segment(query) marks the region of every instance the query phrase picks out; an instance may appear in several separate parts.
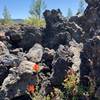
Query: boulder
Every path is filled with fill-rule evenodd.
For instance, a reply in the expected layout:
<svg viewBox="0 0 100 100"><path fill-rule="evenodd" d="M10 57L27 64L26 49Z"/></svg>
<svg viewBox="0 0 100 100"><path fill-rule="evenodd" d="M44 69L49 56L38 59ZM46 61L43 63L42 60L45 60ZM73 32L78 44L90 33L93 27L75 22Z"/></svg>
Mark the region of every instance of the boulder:
<svg viewBox="0 0 100 100"><path fill-rule="evenodd" d="M58 48L60 44L64 45L68 45L69 44L69 40L70 41L73 39L77 41L79 44L82 40L83 42L83 35L84 33L81 27L79 27L76 23L72 22L68 22L66 18L63 17L59 9L57 10L50 10L52 11L47 10L44 12L44 16L46 21L46 29L44 30L43 39L43 45L50 48L57 49L58 49Z"/></svg>
<svg viewBox="0 0 100 100"><path fill-rule="evenodd" d="M11 28L9 27L7 31L5 33L6 37L6 41L11 44L11 50L13 48L14 49L19 48L19 47L24 49L24 51L28 51L35 43L41 43L42 39L42 30L38 28L32 26L26 25L18 25L18 26L17 28L17 24L15 28L15 26Z"/></svg>
<svg viewBox="0 0 100 100"><path fill-rule="evenodd" d="M73 63L72 61L73 53L69 51L67 46L60 45L58 51L57 49L57 53L52 63L52 73L50 77L50 81L52 85L56 86L57 85L61 85L61 83L62 83L64 79L67 74L68 69L72 67Z"/></svg>
<svg viewBox="0 0 100 100"><path fill-rule="evenodd" d="M73 41L72 41L68 44L70 44L69 47L69 51L73 53L74 56L72 58L73 63L72 68L75 72L80 72L80 67L81 63L80 54L83 48L83 44L82 43L78 44L77 42Z"/></svg>
<svg viewBox="0 0 100 100"><path fill-rule="evenodd" d="M5 34L5 32L1 31L0 34L0 41L2 41L6 39Z"/></svg>
<svg viewBox="0 0 100 100"><path fill-rule="evenodd" d="M20 31L14 30L10 30L5 33L8 38L9 36L10 41L13 43L18 43L18 40L20 42L22 38L22 33Z"/></svg>
<svg viewBox="0 0 100 100"><path fill-rule="evenodd" d="M42 41L42 30L35 27L29 26L22 26L24 27L20 27L22 28L20 29L24 31L23 38L19 44L19 47L23 48L25 52L25 49L27 51L31 48L32 48L35 43L41 43Z"/></svg>
<svg viewBox="0 0 100 100"><path fill-rule="evenodd" d="M99 3L100 1L98 0L85 0L87 4L88 2L88 5L92 5L92 6Z"/></svg>
<svg viewBox="0 0 100 100"><path fill-rule="evenodd" d="M0 99L3 100L10 100L14 98L19 96L24 95L27 88L27 85L32 84L34 84L35 86L36 82L36 78L34 74L33 76L33 71L32 67L33 68L32 66L34 66L34 63L32 62L26 61L22 61L19 66L17 69L17 67L11 68L9 74L4 81L2 85L1 91L0 94Z"/></svg>
<svg viewBox="0 0 100 100"><path fill-rule="evenodd" d="M43 48L40 44L36 43L29 51L26 55L26 58L31 61L34 62L40 62L42 58L43 52Z"/></svg>
<svg viewBox="0 0 100 100"><path fill-rule="evenodd" d="M54 49L45 48L43 54L42 58L42 62L46 64L50 69L51 71L52 67L52 62L54 58L56 53Z"/></svg>
<svg viewBox="0 0 100 100"><path fill-rule="evenodd" d="M77 23L81 28L82 26L83 31L85 32L84 35L84 40L85 42L89 39L93 38L95 36L100 35L100 0L85 0L88 5L87 6L85 10L83 15L81 16L77 16L79 15L70 18L69 20L70 22L74 22Z"/></svg>
<svg viewBox="0 0 100 100"><path fill-rule="evenodd" d="M0 65L0 84L1 86L4 80L7 76L9 72L7 67L4 67Z"/></svg>
<svg viewBox="0 0 100 100"><path fill-rule="evenodd" d="M0 86L2 84L4 80L7 76L9 72L9 69L13 67L18 67L18 66L20 62L21 61L17 58L11 55L3 55L1 56L0 57Z"/></svg>
<svg viewBox="0 0 100 100"><path fill-rule="evenodd" d="M82 78L86 76L88 76L91 80L92 78L93 83L94 81L93 85L94 83L94 88L98 88L96 87L100 86L100 36L96 36L94 37L88 41L84 44L83 49L81 53L81 57L80 55L81 59L81 63L80 70L81 74L80 72L81 78ZM87 82L85 81L85 83L89 83Z"/></svg>
<svg viewBox="0 0 100 100"><path fill-rule="evenodd" d="M9 54L9 51L4 43L0 41L0 55Z"/></svg>
<svg viewBox="0 0 100 100"><path fill-rule="evenodd" d="M57 86L62 84L60 83L62 83L64 79L66 74L67 74L68 68L69 67L67 62L63 59L62 58L58 58L54 63L53 61L52 70L52 74L50 78L50 81L53 86Z"/></svg>
<svg viewBox="0 0 100 100"><path fill-rule="evenodd" d="M50 63L51 68L51 72L50 77L41 84L41 88L40 92L44 95L46 95L51 94L49 93L53 91L53 87L57 86L59 87L62 83L64 81L65 77L67 74L68 69L72 67L73 63L72 61L73 53L68 50L68 46L66 46L60 45L57 51L55 53L53 49L49 50L48 48L45 52L48 52L44 54L47 54L47 56L44 56L48 58L44 60L50 61L51 65Z"/></svg>

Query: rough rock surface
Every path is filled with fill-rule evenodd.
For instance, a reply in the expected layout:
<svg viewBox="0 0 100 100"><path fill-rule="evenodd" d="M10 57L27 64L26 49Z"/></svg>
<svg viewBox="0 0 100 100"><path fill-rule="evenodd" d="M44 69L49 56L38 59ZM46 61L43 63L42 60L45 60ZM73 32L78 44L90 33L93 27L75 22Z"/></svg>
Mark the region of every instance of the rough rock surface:
<svg viewBox="0 0 100 100"><path fill-rule="evenodd" d="M23 25L24 26L19 26L19 28L18 29L14 28L9 28L9 30L5 32L6 37L6 41L7 39L8 43L12 44L11 45L10 49L11 48L16 48L20 47L23 48L24 51L28 51L35 43L41 43L42 39L42 31L39 29L31 26L27 26Z"/></svg>
<svg viewBox="0 0 100 100"><path fill-rule="evenodd" d="M21 62L18 68L15 67L10 69L9 75L7 77L4 81L2 85L1 91L0 94L0 99L3 100L10 100L14 98L15 97L20 96L24 94L25 94L26 89L28 84L36 84L35 81L36 83L36 79L34 75L33 76L32 65L33 67L34 63L28 61L24 61L22 62Z"/></svg>
<svg viewBox="0 0 100 100"><path fill-rule="evenodd" d="M67 22L67 19L64 18L61 13L59 9L57 10L53 10L51 11L47 10L44 12L44 16L46 21L46 29L43 31L45 32L43 36L43 41L44 45L50 48L58 49L56 48L58 48L60 44L65 45L69 43L69 40L70 42L73 38L74 39L78 42L82 41L83 40L83 36L84 32L82 32L82 28L80 28L77 24L73 22L74 23Z"/></svg>
<svg viewBox="0 0 100 100"><path fill-rule="evenodd" d="M50 72L52 72L49 78L49 80L44 81L41 87L41 90L45 96L46 95L49 94L53 89L54 86L60 86L64 80L67 73L68 69L72 67L73 63L72 61L73 53L69 51L68 47L66 46L60 45L56 53L52 62L52 71Z"/></svg>
<svg viewBox="0 0 100 100"><path fill-rule="evenodd" d="M82 52L81 53L81 58L82 62L80 67L81 77L82 78L86 76L90 77L90 79L92 79L94 83L92 84L94 84L94 88L96 88L100 86L100 36L95 36L94 38L89 40L89 41L84 44L84 47Z"/></svg>
<svg viewBox="0 0 100 100"><path fill-rule="evenodd" d="M96 98L97 96L98 100L100 99L100 87L99 87L96 92L95 95Z"/></svg>
<svg viewBox="0 0 100 100"><path fill-rule="evenodd" d="M58 8L58 10L47 10L44 12L44 16L46 23L46 27L42 29L39 29L32 26L26 25L10 26L12 27L6 26L0 27L0 40L0 85L2 85L0 91L0 100L10 100L16 98L21 98L25 96L27 97L25 94L26 89L27 85L31 83L34 84L36 83L36 73L33 73L32 68L35 62L36 63L42 65L42 69L43 68L47 70L42 72L42 71L38 74L41 77L39 85L41 94L48 95L52 91L55 86L57 87L61 86L67 73L68 69L72 68L75 72L79 71L80 83L85 87L91 86L91 82L92 84L92 89L93 97L98 97L96 98L100 99L100 0L84 0L86 1L88 5L83 15L74 16L69 19L69 21L64 17L63 17L61 12ZM81 97L84 100L85 96ZM96 100L91 98L90 98L90 100Z"/></svg>
<svg viewBox="0 0 100 100"><path fill-rule="evenodd" d="M40 29L33 27L22 27L23 32L24 30L23 38L19 44L19 46L23 48L24 50L28 50L33 47L34 44L37 43L41 43L42 39L42 33L41 29Z"/></svg>
<svg viewBox="0 0 100 100"><path fill-rule="evenodd" d="M73 41L72 41L68 44L70 44L69 51L73 53L74 56L72 58L73 63L72 67L74 71L79 72L80 68L81 61L80 57L80 53L83 47L83 44L78 44L77 42Z"/></svg>
<svg viewBox="0 0 100 100"><path fill-rule="evenodd" d="M17 67L19 65L20 61L19 59L11 55L4 55L0 56L0 85L1 85L3 81L7 76L9 72L9 69L13 67Z"/></svg>
<svg viewBox="0 0 100 100"><path fill-rule="evenodd" d="M6 40L5 39L5 32L1 31L0 32L0 41Z"/></svg>
<svg viewBox="0 0 100 100"><path fill-rule="evenodd" d="M52 71L51 78L50 79L52 84L55 85L60 85L63 81L66 74L69 68L71 68L73 63L72 61L73 53L70 51L69 50L67 46L60 45L57 51L57 53L52 63Z"/></svg>
<svg viewBox="0 0 100 100"><path fill-rule="evenodd" d="M43 52L43 47L39 44L35 44L29 51L26 55L27 59L33 62L40 62L42 58Z"/></svg>
<svg viewBox="0 0 100 100"><path fill-rule="evenodd" d="M3 81L6 77L8 74L8 72L9 68L7 67L10 67L14 59L11 58L9 52L9 51L4 43L0 41L0 85L1 85Z"/></svg>
<svg viewBox="0 0 100 100"><path fill-rule="evenodd" d="M3 42L0 41L0 55L9 54L9 51Z"/></svg>
<svg viewBox="0 0 100 100"><path fill-rule="evenodd" d="M50 80L51 84L55 86L61 85L61 84L63 81L67 72L69 67L73 65L70 64L70 61L66 61L66 60L62 58L58 58L55 62L53 62L52 74Z"/></svg>
<svg viewBox="0 0 100 100"><path fill-rule="evenodd" d="M94 6L94 4L98 4L99 0L85 0L88 4Z"/></svg>
<svg viewBox="0 0 100 100"><path fill-rule="evenodd" d="M85 36L84 34L85 40L87 40L91 38L95 35L96 37L96 35L100 35L100 0L85 0L88 5L84 12L85 13L81 16L75 16L71 18L70 17L70 22L75 22L81 27L82 27L85 32Z"/></svg>
<svg viewBox="0 0 100 100"><path fill-rule="evenodd" d="M46 64L48 67L49 65L50 71L52 68L52 62L56 54L56 51L53 49L45 48L44 51L42 58L42 62Z"/></svg>

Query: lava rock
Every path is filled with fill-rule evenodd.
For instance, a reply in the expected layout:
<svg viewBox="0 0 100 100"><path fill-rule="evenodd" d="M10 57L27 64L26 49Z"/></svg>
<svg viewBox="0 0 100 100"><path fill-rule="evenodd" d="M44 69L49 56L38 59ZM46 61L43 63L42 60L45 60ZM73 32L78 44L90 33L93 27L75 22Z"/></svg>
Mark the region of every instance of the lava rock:
<svg viewBox="0 0 100 100"><path fill-rule="evenodd" d="M38 43L34 45L29 51L26 55L27 59L33 62L40 62L42 58L43 52L43 47L39 44Z"/></svg>
<svg viewBox="0 0 100 100"><path fill-rule="evenodd" d="M88 5L85 10L83 15L81 16L77 16L79 15L70 18L70 22L74 22L73 21L79 25L81 28L82 26L83 31L85 32L84 35L84 42L88 41L88 39L90 39L94 37L95 36L100 35L100 0L85 0L86 2L87 4L88 2Z"/></svg>
<svg viewBox="0 0 100 100"><path fill-rule="evenodd" d="M32 67L34 64L34 63L27 61L22 61L17 69L17 67L15 67L10 69L9 74L5 80L4 81L2 85L1 91L0 94L0 99L3 100L10 100L14 98L19 96L24 95L27 88L27 85L32 84L36 84L36 78L33 74Z"/></svg>
<svg viewBox="0 0 100 100"><path fill-rule="evenodd" d="M100 98L100 87L99 87L96 92L95 95L95 97L99 100Z"/></svg>
<svg viewBox="0 0 100 100"><path fill-rule="evenodd" d="M32 100L30 96L28 94L24 94L24 95L16 97L10 100Z"/></svg>
<svg viewBox="0 0 100 100"><path fill-rule="evenodd" d="M6 39L5 34L5 32L1 31L0 34L0 41L4 41Z"/></svg>
<svg viewBox="0 0 100 100"><path fill-rule="evenodd" d="M43 54L42 58L42 62L46 64L50 69L51 71L52 67L52 62L54 58L56 53L55 50L47 48L45 48Z"/></svg>
<svg viewBox="0 0 100 100"><path fill-rule="evenodd" d="M79 27L76 23L72 22L68 22L66 18L63 17L60 11L61 10L50 10L52 11L47 10L44 12L44 16L46 21L46 27L44 31L43 38L43 42L44 46L55 49L55 50L58 49L58 48L60 44L64 45L68 45L69 44L69 40L70 41L73 39L79 43L80 42L83 40L83 34L84 34L82 30L83 29Z"/></svg>
<svg viewBox="0 0 100 100"><path fill-rule="evenodd" d="M4 43L0 41L0 55L9 54L9 51Z"/></svg>
<svg viewBox="0 0 100 100"><path fill-rule="evenodd" d="M87 5L92 5L92 6L99 3L99 0L85 0L86 2L87 3L89 4Z"/></svg>
<svg viewBox="0 0 100 100"><path fill-rule="evenodd" d="M7 67L0 66L0 84L1 86L4 80L7 76L9 72Z"/></svg>
<svg viewBox="0 0 100 100"><path fill-rule="evenodd" d="M58 58L54 63L53 61L52 74L50 80L51 84L55 86L61 85L61 84L63 81L67 72L68 68L68 66L66 65L68 65L66 61L64 59L60 58Z"/></svg>
<svg viewBox="0 0 100 100"><path fill-rule="evenodd" d="M41 43L42 39L42 33L41 29L36 28L31 26L26 26L22 27L23 32L24 30L23 38L19 44L19 48L20 47L24 49L24 51L28 51L31 47L32 48L35 43Z"/></svg>
<svg viewBox="0 0 100 100"><path fill-rule="evenodd" d="M80 71L80 67L81 63L80 54L83 48L83 44L82 43L78 44L77 42L73 41L72 41L68 44L70 44L69 47L69 51L73 53L72 61L73 61L72 69L76 72L79 72Z"/></svg>
<svg viewBox="0 0 100 100"><path fill-rule="evenodd" d="M69 51L67 46L60 45L58 49L55 57L52 63L52 73L50 77L51 83L52 84L55 86L57 85L61 85L61 83L62 83L64 79L66 74L67 74L68 69L72 67L73 63L72 61L73 53Z"/></svg>
<svg viewBox="0 0 100 100"><path fill-rule="evenodd" d="M81 53L81 63L80 70L81 74L80 72L81 77L87 76L94 80L95 83L94 87L96 87L100 86L100 36L96 36L94 37L88 41L84 44L83 51Z"/></svg>
<svg viewBox="0 0 100 100"><path fill-rule="evenodd" d="M51 84L50 80L46 80L43 84L42 82L40 93L45 96L46 96L52 92L53 90L53 88Z"/></svg>
<svg viewBox="0 0 100 100"><path fill-rule="evenodd" d="M10 48L18 48L19 46L19 44L23 38L23 33L20 31L8 29L10 30L5 33L6 37L6 40L13 46Z"/></svg>
<svg viewBox="0 0 100 100"><path fill-rule="evenodd" d="M17 58L11 55L3 55L1 56L0 57L0 86L2 84L4 80L7 76L9 72L9 69L13 67L18 67L18 66L20 62L21 61Z"/></svg>

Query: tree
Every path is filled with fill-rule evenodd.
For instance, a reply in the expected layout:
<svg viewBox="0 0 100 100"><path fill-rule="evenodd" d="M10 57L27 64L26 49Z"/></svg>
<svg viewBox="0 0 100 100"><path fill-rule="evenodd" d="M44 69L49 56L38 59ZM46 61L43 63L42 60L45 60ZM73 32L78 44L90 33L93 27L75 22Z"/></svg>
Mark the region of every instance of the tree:
<svg viewBox="0 0 100 100"><path fill-rule="evenodd" d="M7 7L5 5L3 12L3 23L7 24L11 22L11 16L9 11Z"/></svg>
<svg viewBox="0 0 100 100"><path fill-rule="evenodd" d="M24 22L27 24L29 24L33 25L37 27L44 27L45 25L45 21L43 17L42 16L42 12L46 9L46 5L44 1L42 0L35 0L32 4L32 6L29 12L30 14L30 15L27 19L26 18Z"/></svg>
<svg viewBox="0 0 100 100"><path fill-rule="evenodd" d="M35 17L40 19L42 17L42 13L44 9L45 11L46 6L45 2L42 0L35 0L34 3L33 3L31 8L29 12L31 15L31 16L35 16Z"/></svg>
<svg viewBox="0 0 100 100"><path fill-rule="evenodd" d="M79 13L83 14L84 12L84 8L85 10L84 6L85 4L84 0L80 0L79 2L79 6L78 13Z"/></svg>
<svg viewBox="0 0 100 100"><path fill-rule="evenodd" d="M68 8L67 15L68 20L73 14L71 8Z"/></svg>

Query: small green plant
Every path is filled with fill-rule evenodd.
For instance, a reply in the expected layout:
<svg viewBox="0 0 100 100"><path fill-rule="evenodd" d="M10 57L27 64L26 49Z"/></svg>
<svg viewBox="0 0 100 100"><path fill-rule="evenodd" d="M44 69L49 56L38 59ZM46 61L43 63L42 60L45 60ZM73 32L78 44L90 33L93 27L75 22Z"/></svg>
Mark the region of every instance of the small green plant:
<svg viewBox="0 0 100 100"><path fill-rule="evenodd" d="M63 99L65 100L69 99L69 98L72 100L78 100L74 98L78 98L76 97L77 93L77 84L79 83L78 80L78 76L77 76L75 71L73 69L69 69L67 73L67 76L66 76L63 84L65 89L64 92L63 90L64 95ZM71 97L72 98L70 98L70 97Z"/></svg>
<svg viewBox="0 0 100 100"><path fill-rule="evenodd" d="M29 10L30 18L29 16L26 20L25 18L25 22L24 20L25 24L35 25L33 26L38 27L44 27L45 25L45 21L42 15L43 11L46 9L46 5L44 0L34 0L34 2L32 2L32 5L30 11Z"/></svg>
<svg viewBox="0 0 100 100"><path fill-rule="evenodd" d="M78 82L78 80L77 82L78 78L76 74L73 69L70 69L67 74L67 76L64 81L64 85L67 89L71 90L75 88Z"/></svg>
<svg viewBox="0 0 100 100"><path fill-rule="evenodd" d="M82 96L84 92L85 93L86 92L83 85L78 84L77 91L77 95Z"/></svg>
<svg viewBox="0 0 100 100"><path fill-rule="evenodd" d="M45 25L46 24L44 19L39 19L34 17L30 17L26 19L25 18L24 23L27 24L32 25L36 27L44 27Z"/></svg>

